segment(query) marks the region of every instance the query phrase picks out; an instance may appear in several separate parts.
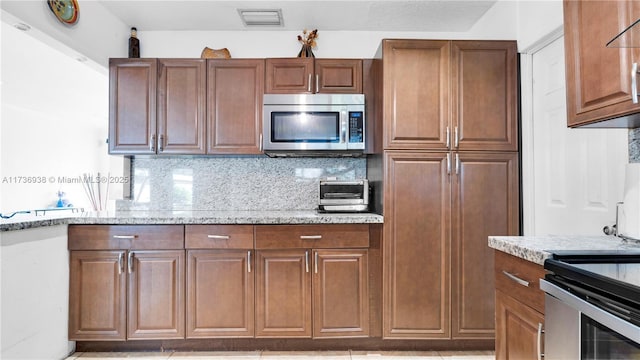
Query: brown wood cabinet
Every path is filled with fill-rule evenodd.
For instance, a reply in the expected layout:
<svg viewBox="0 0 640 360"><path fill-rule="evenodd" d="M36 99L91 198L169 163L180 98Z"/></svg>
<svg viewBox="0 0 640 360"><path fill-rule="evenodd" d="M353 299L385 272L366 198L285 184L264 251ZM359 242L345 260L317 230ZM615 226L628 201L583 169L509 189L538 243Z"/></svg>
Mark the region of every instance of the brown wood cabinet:
<svg viewBox="0 0 640 360"><path fill-rule="evenodd" d="M137 226L115 225L70 225L68 231L70 256L70 311L69 340L175 339L184 338L185 329L184 296L184 250L183 227L175 225L151 225Z"/></svg>
<svg viewBox="0 0 640 360"><path fill-rule="evenodd" d="M126 340L126 291L125 251L105 251L72 251L70 255L69 331L69 340Z"/></svg>
<svg viewBox="0 0 640 360"><path fill-rule="evenodd" d="M156 118L157 66L157 59L109 59L109 154L156 154L156 137L157 131Z"/></svg>
<svg viewBox="0 0 640 360"><path fill-rule="evenodd" d="M608 48L604 46L616 35L640 17L640 4L635 1L574 1L564 0L564 30L566 69L567 113L567 124L571 127L591 124L606 127L640 127L640 120L624 118L598 123L603 120L615 118L640 112L640 103L632 103L632 64L640 62L640 48Z"/></svg>
<svg viewBox="0 0 640 360"><path fill-rule="evenodd" d="M356 93L363 93L363 68L361 59L326 59L304 58L267 58L266 63L266 84L265 93L339 93L343 94Z"/></svg>
<svg viewBox="0 0 640 360"><path fill-rule="evenodd" d="M207 135L207 154L262 154L262 115L264 80L264 59L225 59L223 60L207 60L207 83L207 122L208 126Z"/></svg>
<svg viewBox="0 0 640 360"><path fill-rule="evenodd" d="M255 274L253 260L253 225L187 225L185 231L187 254L187 338L234 338L254 336L254 296Z"/></svg>
<svg viewBox="0 0 640 360"><path fill-rule="evenodd" d="M369 226L362 224L347 224L343 225L278 225L256 226L256 337L298 337L329 338L368 337L370 333L369 279L368 264Z"/></svg>
<svg viewBox="0 0 640 360"><path fill-rule="evenodd" d="M492 151L517 151L517 50L515 41L459 41L437 40L383 40L382 47L383 66L384 126L384 149L469 150Z"/></svg>
<svg viewBox="0 0 640 360"><path fill-rule="evenodd" d="M500 251L495 251L495 279L496 289L495 293L496 309L496 359L500 360L517 359L537 359L544 348L543 340L544 312L544 294L539 287L539 279L544 278L545 271L541 265L535 264Z"/></svg>

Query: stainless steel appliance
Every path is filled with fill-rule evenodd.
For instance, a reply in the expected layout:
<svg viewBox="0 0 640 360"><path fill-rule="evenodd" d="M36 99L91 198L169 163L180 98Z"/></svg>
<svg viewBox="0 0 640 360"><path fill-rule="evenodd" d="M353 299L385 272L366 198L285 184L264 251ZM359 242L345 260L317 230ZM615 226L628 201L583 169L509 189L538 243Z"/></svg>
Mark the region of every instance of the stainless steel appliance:
<svg viewBox="0 0 640 360"><path fill-rule="evenodd" d="M548 272L544 280L540 280L540 287L545 293L545 359L640 359L640 248L638 252L623 251L606 253L595 251L571 252L555 252L553 258L545 261L544 267Z"/></svg>
<svg viewBox="0 0 640 360"><path fill-rule="evenodd" d="M263 148L266 154L272 156L301 155L306 156L314 154L323 155L329 154L355 156L362 155L365 149L366 134L365 121L365 100L363 94L264 94L263 137Z"/></svg>
<svg viewBox="0 0 640 360"><path fill-rule="evenodd" d="M319 186L319 206L318 211L323 212L365 212L369 211L369 197L370 189L368 180L363 179L351 181L329 180L321 180Z"/></svg>

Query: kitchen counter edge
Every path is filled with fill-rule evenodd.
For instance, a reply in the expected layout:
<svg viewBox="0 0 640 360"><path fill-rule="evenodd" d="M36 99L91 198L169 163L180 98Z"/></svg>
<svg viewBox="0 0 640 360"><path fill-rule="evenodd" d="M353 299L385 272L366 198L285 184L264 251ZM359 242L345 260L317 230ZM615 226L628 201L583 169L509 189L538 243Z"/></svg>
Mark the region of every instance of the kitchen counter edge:
<svg viewBox="0 0 640 360"><path fill-rule="evenodd" d="M122 212L101 214L93 213L84 213L77 216L48 218L43 216L39 218L32 218L22 221L5 221L0 223L0 232L21 230L48 226L81 224L90 225L118 225L185 224L251 224L255 225L266 224L383 224L383 216L372 213L323 214L312 211L260 211L218 212L214 211L188 212L150 212L145 211L135 212Z"/></svg>

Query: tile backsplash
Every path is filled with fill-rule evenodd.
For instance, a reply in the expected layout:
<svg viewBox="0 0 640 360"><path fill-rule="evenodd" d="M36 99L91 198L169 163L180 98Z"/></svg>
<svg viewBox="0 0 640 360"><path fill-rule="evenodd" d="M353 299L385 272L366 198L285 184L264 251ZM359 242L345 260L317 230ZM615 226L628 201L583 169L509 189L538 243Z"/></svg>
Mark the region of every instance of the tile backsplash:
<svg viewBox="0 0 640 360"><path fill-rule="evenodd" d="M311 210L317 208L319 180L332 177L342 180L366 178L366 158L271 158L264 156L244 156L242 157L176 157L132 158L131 163L132 189L132 201L120 201L117 207L121 210L233 210Z"/></svg>
<svg viewBox="0 0 640 360"><path fill-rule="evenodd" d="M629 163L636 163L640 162L640 128L629 129L629 136L628 140L629 144Z"/></svg>

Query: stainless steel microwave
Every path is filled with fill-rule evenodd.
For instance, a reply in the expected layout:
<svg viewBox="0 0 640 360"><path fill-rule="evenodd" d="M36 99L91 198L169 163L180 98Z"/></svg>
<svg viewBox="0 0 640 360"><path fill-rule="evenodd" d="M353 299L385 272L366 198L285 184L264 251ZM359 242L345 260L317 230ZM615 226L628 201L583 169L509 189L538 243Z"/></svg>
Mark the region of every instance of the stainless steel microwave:
<svg viewBox="0 0 640 360"><path fill-rule="evenodd" d="M303 156L307 153L342 153L352 155L365 152L365 100L363 94L264 94L263 135L263 149L268 155L289 154L296 153Z"/></svg>

